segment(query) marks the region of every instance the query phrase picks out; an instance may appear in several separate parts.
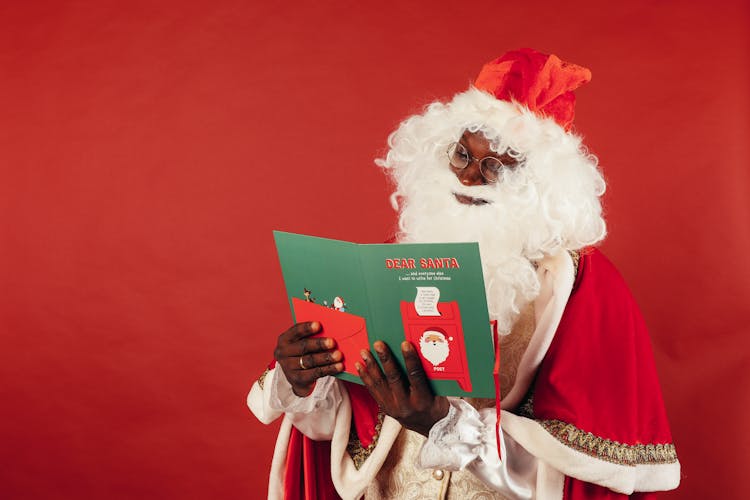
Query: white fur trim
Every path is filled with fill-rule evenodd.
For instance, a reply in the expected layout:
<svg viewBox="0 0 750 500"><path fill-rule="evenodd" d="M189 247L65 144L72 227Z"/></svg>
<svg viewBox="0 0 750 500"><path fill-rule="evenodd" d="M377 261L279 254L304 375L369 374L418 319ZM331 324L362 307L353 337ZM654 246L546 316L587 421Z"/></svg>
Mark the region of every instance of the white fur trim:
<svg viewBox="0 0 750 500"><path fill-rule="evenodd" d="M539 500L562 500L564 491L565 475L561 472L543 461L539 460L537 468L536 497Z"/></svg>
<svg viewBox="0 0 750 500"><path fill-rule="evenodd" d="M676 488L680 481L680 462L669 464L656 464L628 466L616 464L595 458L566 446L550 434L536 421L502 411L502 428L528 451L564 474L580 480L600 485L621 493L630 494L636 491L644 492L670 490Z"/></svg>
<svg viewBox="0 0 750 500"><path fill-rule="evenodd" d="M324 419L332 416L334 420L331 442L331 475L334 486L339 494L344 500L360 498L369 484L375 477L386 458L401 429L401 425L391 417L386 416L383 421L377 443L371 454L358 470L347 451L351 426L351 404L348 392L337 387L328 387L327 392L335 392L341 401L322 412ZM309 425L303 427L314 427L314 421L320 420L316 413L306 415L302 414L285 414L274 408L270 401L273 392L269 385L277 382L275 370L270 370L266 376L265 391L256 381L247 398L248 405L259 420L267 424L284 414L276 442L269 477L268 498L276 500L284 498L284 472L288 450L289 441L295 417L313 418Z"/></svg>
<svg viewBox="0 0 750 500"><path fill-rule="evenodd" d="M386 416L383 421L377 443L371 454L358 470L356 468L352 459L346 449L348 443L351 425L351 403L347 392L343 390L344 398L337 414L333 437L331 441L331 475L335 488L343 500L355 500L361 497L380 469L386 458L401 429L401 425L393 418Z"/></svg>
<svg viewBox="0 0 750 500"><path fill-rule="evenodd" d="M277 437L271 464L271 469L269 474L268 495L268 500L281 500L284 496L284 468L287 456L289 440L291 435L292 423L290 419L284 416Z"/></svg>
<svg viewBox="0 0 750 500"><path fill-rule="evenodd" d="M537 271L541 287L540 292L535 301L536 321L536 328L527 348L524 353L519 364L515 382L513 387L501 402L501 409L511 409L516 407L527 392L542 361L552 341L563 314L575 280L572 258L566 251L560 251L557 255L543 259L540 263Z"/></svg>
<svg viewBox="0 0 750 500"><path fill-rule="evenodd" d="M257 381L253 384L246 401L249 408L260 422L267 425L279 418L283 413L280 411L272 408L269 400L271 391L262 389L260 385ZM274 368L267 372L265 378L267 383L273 376Z"/></svg>

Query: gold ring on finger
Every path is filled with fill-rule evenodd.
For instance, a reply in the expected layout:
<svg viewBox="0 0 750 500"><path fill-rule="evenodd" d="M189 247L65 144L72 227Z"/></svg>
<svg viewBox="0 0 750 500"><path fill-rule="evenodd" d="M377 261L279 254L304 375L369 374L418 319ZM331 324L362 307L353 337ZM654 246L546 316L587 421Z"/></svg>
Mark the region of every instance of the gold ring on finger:
<svg viewBox="0 0 750 500"><path fill-rule="evenodd" d="M307 368L304 364L303 360L303 356L302 355L299 359L299 364L302 370L306 370Z"/></svg>

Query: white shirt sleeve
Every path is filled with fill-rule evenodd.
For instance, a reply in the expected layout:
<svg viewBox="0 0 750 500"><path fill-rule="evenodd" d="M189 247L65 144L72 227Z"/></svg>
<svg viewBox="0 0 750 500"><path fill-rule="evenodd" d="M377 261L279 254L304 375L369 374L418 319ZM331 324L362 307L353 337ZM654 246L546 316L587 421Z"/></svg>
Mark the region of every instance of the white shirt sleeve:
<svg viewBox="0 0 750 500"><path fill-rule="evenodd" d="M466 402L457 398L449 398L450 406L448 415L434 425L421 450L418 462L419 467L450 470L454 471L465 469L470 471L492 488L514 498L531 499L534 495L538 463L536 458L521 447L506 434L500 433L501 460L498 453L495 429L496 413L494 408L489 408L478 411Z"/></svg>
<svg viewBox="0 0 750 500"><path fill-rule="evenodd" d="M316 440L330 440L333 434L336 412L342 400L341 389L337 380L332 377L324 377L318 380L312 393L306 397L299 397L294 394L291 386L280 368L276 367L267 373L263 389L256 381L248 397L248 406L260 421L267 423L284 414L289 418L294 426L309 438Z"/></svg>

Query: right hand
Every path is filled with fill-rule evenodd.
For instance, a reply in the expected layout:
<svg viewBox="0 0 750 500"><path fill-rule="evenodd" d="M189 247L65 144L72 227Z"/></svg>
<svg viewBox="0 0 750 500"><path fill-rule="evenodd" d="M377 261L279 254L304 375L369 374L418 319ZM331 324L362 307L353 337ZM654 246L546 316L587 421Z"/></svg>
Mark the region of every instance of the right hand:
<svg viewBox="0 0 750 500"><path fill-rule="evenodd" d="M320 322L314 321L295 324L279 336L274 354L277 364L280 365L295 394L300 397L307 397L312 391L318 378L343 372L343 356L341 352L335 349L336 345L334 339L325 337L307 338L322 331Z"/></svg>

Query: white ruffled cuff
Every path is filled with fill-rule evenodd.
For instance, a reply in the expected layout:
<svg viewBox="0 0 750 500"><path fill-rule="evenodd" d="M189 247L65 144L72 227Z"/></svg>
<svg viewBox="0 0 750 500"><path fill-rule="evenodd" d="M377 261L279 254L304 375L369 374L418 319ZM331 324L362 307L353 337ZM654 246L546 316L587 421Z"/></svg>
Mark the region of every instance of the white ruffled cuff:
<svg viewBox="0 0 750 500"><path fill-rule="evenodd" d="M278 366L273 373L273 377L271 381L271 392L269 400L269 405L272 409L290 413L306 414L321 411L332 410L337 402L338 398L331 397L332 390L335 383L335 378L328 376L318 379L312 393L306 397L300 397L293 393L291 384L287 380L282 370Z"/></svg>
<svg viewBox="0 0 750 500"><path fill-rule="evenodd" d="M496 436L494 426L483 421L479 412L463 400L455 398L449 398L450 406L448 414L433 426L420 452L418 466L425 468L437 468L454 471L463 469L478 457L485 456L493 451L497 456Z"/></svg>

